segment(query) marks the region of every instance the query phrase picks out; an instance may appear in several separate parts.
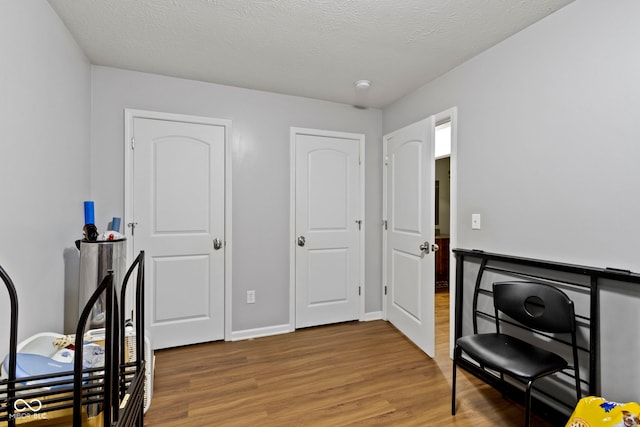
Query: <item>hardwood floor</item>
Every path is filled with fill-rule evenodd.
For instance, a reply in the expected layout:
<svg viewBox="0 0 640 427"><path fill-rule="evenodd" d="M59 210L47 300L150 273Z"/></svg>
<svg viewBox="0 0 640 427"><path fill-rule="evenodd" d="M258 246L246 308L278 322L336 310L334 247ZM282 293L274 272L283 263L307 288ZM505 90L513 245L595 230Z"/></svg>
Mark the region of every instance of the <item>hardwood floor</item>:
<svg viewBox="0 0 640 427"><path fill-rule="evenodd" d="M217 342L157 351L154 389L150 408L145 417L145 426L347 426L520 426L524 422L522 406L503 399L499 393L466 372L458 371L457 416L450 416L451 364L449 357L448 292L437 292L436 297L436 357L432 360L419 350L390 324L383 321L355 322L303 329L293 333L237 342ZM532 426L549 426L543 420L533 417Z"/></svg>

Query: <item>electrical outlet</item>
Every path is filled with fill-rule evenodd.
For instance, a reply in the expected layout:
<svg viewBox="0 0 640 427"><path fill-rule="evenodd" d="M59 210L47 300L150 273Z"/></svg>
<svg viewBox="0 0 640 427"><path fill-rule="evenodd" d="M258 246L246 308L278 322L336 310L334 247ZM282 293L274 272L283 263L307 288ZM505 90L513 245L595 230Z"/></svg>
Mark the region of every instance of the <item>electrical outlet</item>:
<svg viewBox="0 0 640 427"><path fill-rule="evenodd" d="M472 214L472 227L470 228L478 230L481 229L481 215L479 214Z"/></svg>
<svg viewBox="0 0 640 427"><path fill-rule="evenodd" d="M246 301L248 304L252 304L255 303L255 291L253 290L249 290L248 292L247 290Z"/></svg>

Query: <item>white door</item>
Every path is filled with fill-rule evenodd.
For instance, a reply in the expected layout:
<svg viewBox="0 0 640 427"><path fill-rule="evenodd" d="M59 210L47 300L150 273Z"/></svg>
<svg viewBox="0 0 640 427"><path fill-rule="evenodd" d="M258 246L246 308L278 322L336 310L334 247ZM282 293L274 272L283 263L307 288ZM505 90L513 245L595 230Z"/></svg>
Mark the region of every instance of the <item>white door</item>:
<svg viewBox="0 0 640 427"><path fill-rule="evenodd" d="M429 356L434 356L434 284L435 258L433 253L434 235L434 207L433 188L434 178L433 163L434 150L432 138L434 131L434 118L426 119L384 136L385 154L385 196L387 228L385 239L385 267L387 291L386 298L386 318Z"/></svg>
<svg viewBox="0 0 640 427"><path fill-rule="evenodd" d="M363 135L346 136L318 131L313 133L298 129L292 131L295 156L295 214L295 326L299 328L358 319L360 315L361 295L361 238L363 234L360 165L359 156Z"/></svg>
<svg viewBox="0 0 640 427"><path fill-rule="evenodd" d="M134 142L132 150L132 222L136 225L131 231L134 254L145 250L146 325L156 349L224 339L225 219L225 141L227 128L223 125L195 123L183 121L133 117L131 126Z"/></svg>

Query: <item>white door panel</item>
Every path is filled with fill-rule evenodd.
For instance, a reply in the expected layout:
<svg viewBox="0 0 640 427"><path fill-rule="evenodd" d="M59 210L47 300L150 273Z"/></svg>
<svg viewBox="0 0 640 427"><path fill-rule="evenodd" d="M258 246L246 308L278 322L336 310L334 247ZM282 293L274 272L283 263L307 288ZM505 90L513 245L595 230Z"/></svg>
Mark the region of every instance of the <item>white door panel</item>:
<svg viewBox="0 0 640 427"><path fill-rule="evenodd" d="M395 308L402 311L404 315L412 317L416 321L420 321L422 314L420 301L421 291L419 282L414 279L421 276L421 263L420 257L416 257L414 254L393 250L392 255L391 267L392 282L394 285L391 290L392 303Z"/></svg>
<svg viewBox="0 0 640 427"><path fill-rule="evenodd" d="M434 242L433 192L431 183L433 182L433 144L432 140L434 121L431 117L385 136L386 162L385 174L387 231L385 237L385 270L387 286L386 307L387 319L430 356L434 356L434 256L431 252L431 246ZM420 246L426 243L429 251L422 251Z"/></svg>
<svg viewBox="0 0 640 427"><path fill-rule="evenodd" d="M155 139L151 154L154 158L152 162L152 178L155 192L154 209L155 217L153 235L172 233L191 234L210 233L209 208L211 199L208 173L211 167L210 163L209 144L194 140L172 136Z"/></svg>
<svg viewBox="0 0 640 427"><path fill-rule="evenodd" d="M295 133L293 142L295 153L295 238L304 237L304 244L295 244L295 327L305 327L358 319L360 311L360 227L358 222L361 218L360 150L360 139L324 135L318 130L319 134Z"/></svg>
<svg viewBox="0 0 640 427"><path fill-rule="evenodd" d="M147 261L146 278L146 323L155 349L224 339L224 288L225 248L214 249L213 239L224 240L225 126L208 124L134 117L133 122L133 134L135 141L133 156L133 215L137 224L133 233L134 251L145 250Z"/></svg>
<svg viewBox="0 0 640 427"><path fill-rule="evenodd" d="M348 227L347 223L349 210L348 193L351 187L349 166L353 167L349 162L354 153L347 153L333 149L319 148L307 153L306 159L301 158L301 162L306 162L306 171L308 183L308 229L313 232L322 230L347 231Z"/></svg>
<svg viewBox="0 0 640 427"><path fill-rule="evenodd" d="M321 249L308 251L308 275L307 279L308 287L307 305L310 307L320 304L337 303L343 303L348 304L350 278L348 260L349 262L348 248L339 248L335 249Z"/></svg>
<svg viewBox="0 0 640 427"><path fill-rule="evenodd" d="M209 273L210 257L205 255L198 256L166 257L154 257L152 268L155 278L152 307L154 308L153 324L171 323L177 319L199 319L206 318L209 314L208 304L210 291L209 286ZM195 280L184 282L183 277L190 277ZM176 283L183 283L177 288Z"/></svg>
<svg viewBox="0 0 640 427"><path fill-rule="evenodd" d="M393 232L406 233L412 236L420 236L422 232L422 206L423 202L422 183L422 147L423 143L419 140L410 140L405 143L396 143L390 157L392 163L391 168L394 173L391 183L393 187L391 192L392 198L391 204L393 221L391 223Z"/></svg>

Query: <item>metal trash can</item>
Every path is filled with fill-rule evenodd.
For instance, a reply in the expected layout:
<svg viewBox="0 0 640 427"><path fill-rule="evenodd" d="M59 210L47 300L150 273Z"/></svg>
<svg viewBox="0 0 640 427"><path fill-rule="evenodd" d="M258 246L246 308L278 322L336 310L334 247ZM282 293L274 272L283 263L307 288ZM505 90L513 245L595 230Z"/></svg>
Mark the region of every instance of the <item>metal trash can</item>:
<svg viewBox="0 0 640 427"><path fill-rule="evenodd" d="M94 241L80 240L80 253L79 302L79 313L82 312L87 302L107 274L109 270L113 270L113 280L117 294L119 294L126 269L126 239L106 241ZM105 326L106 312L106 302L102 295L93 307L87 326L91 328L101 328Z"/></svg>

